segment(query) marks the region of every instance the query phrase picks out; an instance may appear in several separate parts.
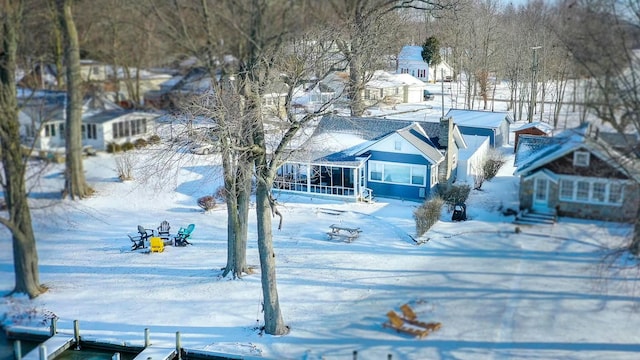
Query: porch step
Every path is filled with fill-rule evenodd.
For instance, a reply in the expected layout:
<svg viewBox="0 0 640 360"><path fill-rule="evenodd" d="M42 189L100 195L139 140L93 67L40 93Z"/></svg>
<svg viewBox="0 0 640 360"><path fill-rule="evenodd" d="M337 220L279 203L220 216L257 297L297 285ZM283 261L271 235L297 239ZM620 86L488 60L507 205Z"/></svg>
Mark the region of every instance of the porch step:
<svg viewBox="0 0 640 360"><path fill-rule="evenodd" d="M557 219L557 215L554 210L542 211L537 210L535 211L529 211L525 210L516 215L514 222L516 224L528 225L545 224L554 224Z"/></svg>

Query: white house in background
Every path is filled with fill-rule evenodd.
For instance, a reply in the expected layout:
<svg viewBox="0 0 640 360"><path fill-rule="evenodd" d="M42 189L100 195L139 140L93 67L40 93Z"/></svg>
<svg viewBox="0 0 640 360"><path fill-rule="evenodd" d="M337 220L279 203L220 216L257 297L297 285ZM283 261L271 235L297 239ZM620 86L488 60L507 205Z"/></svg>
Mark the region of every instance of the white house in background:
<svg viewBox="0 0 640 360"><path fill-rule="evenodd" d="M98 96L86 98L83 104L82 127L82 140L83 146L89 146L97 150L106 150L108 143L123 144L129 142L134 142L138 139L146 139L155 132L155 120L159 115L155 113L125 110L108 100ZM57 91L38 91L38 92L21 99L20 124L20 134L25 145L32 147L37 151L52 152L59 152L64 151L65 144L66 100L66 93Z"/></svg>
<svg viewBox="0 0 640 360"><path fill-rule="evenodd" d="M436 81L434 82L449 81L453 81L454 72L452 68L446 61L442 60L439 64L432 66L431 74L436 76L430 77Z"/></svg>
<svg viewBox="0 0 640 360"><path fill-rule="evenodd" d="M424 61L422 57L422 46L410 46L408 45L403 47L398 55L396 73L399 74L408 74L424 82L429 81L429 64Z"/></svg>
<svg viewBox="0 0 640 360"><path fill-rule="evenodd" d="M292 101L295 108L304 109L305 112L312 113L320 110L329 111L333 110L333 101L335 100L336 94L335 90L322 82L319 82L308 85L298 87L294 92Z"/></svg>
<svg viewBox="0 0 640 360"><path fill-rule="evenodd" d="M366 83L363 92L363 99L368 106L381 103L387 104L410 103L417 103L423 101L423 92L426 87L424 83L418 79L408 74L393 74L385 71L377 70L374 73L370 81Z"/></svg>

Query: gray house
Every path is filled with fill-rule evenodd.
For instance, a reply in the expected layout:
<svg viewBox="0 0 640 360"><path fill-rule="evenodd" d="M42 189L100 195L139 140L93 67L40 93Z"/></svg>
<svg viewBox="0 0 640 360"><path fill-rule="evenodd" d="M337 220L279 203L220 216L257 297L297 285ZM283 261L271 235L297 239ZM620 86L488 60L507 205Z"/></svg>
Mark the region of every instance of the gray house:
<svg viewBox="0 0 640 360"><path fill-rule="evenodd" d="M637 156L633 154L627 155L618 151L593 129L588 125L566 130L552 137L521 135L515 161L516 170L514 174L520 176L520 188L519 192L520 208L542 213L554 212L561 216L625 222L635 220L640 204L639 189L640 173Z"/></svg>

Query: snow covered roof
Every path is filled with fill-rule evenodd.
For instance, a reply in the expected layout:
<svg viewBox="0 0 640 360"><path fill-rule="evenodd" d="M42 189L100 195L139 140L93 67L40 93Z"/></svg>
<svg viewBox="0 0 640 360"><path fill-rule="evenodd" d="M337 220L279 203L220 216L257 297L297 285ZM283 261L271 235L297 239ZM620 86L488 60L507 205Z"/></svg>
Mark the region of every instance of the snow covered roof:
<svg viewBox="0 0 640 360"><path fill-rule="evenodd" d="M501 126L505 119L510 123L514 123L511 115L507 112L496 112L476 110L450 109L446 115L446 117L453 117L455 125L480 128L497 128Z"/></svg>
<svg viewBox="0 0 640 360"><path fill-rule="evenodd" d="M630 158L620 153L599 137L591 136L590 124L583 124L577 128L565 130L555 136L551 137L521 136L514 163L516 169L513 175L525 175L551 162L576 150L584 149L604 161L610 164L615 168L639 181L640 181L640 168L638 168L637 159Z"/></svg>
<svg viewBox="0 0 640 360"><path fill-rule="evenodd" d="M359 150L357 154L362 154L376 143L390 136L395 133L399 135L422 153L428 159L434 164L440 163L444 158L443 154L440 152L424 130L416 121L407 126L385 135L376 141L371 142L369 145Z"/></svg>
<svg viewBox="0 0 640 360"><path fill-rule="evenodd" d="M83 122L88 123L94 123L98 124L107 122L126 115L132 115L134 114L143 118L154 118L158 116L158 114L144 112L125 110L122 109L118 110L111 110L103 111L99 113L89 116L83 119Z"/></svg>
<svg viewBox="0 0 640 360"><path fill-rule="evenodd" d="M399 61L400 60L409 60L424 61L422 57L422 50L423 50L422 46L405 45L407 46L403 46L398 56Z"/></svg>
<svg viewBox="0 0 640 360"><path fill-rule="evenodd" d="M458 156L459 160L466 160L472 157L481 146L486 143L488 144L490 142L490 138L488 136L470 135L461 135L467 145L467 148L460 148L458 151Z"/></svg>
<svg viewBox="0 0 640 360"><path fill-rule="evenodd" d="M373 75L370 81L366 83L366 87L373 88L389 88L402 86L407 85L412 86L424 86L424 83L420 80L409 74L397 74L391 73L381 70L376 70Z"/></svg>
<svg viewBox="0 0 640 360"><path fill-rule="evenodd" d="M546 133L546 134L550 134L552 133L554 128L550 124L541 122L532 122L530 123L526 123L514 129L511 130L514 131L519 131L531 128L536 128Z"/></svg>

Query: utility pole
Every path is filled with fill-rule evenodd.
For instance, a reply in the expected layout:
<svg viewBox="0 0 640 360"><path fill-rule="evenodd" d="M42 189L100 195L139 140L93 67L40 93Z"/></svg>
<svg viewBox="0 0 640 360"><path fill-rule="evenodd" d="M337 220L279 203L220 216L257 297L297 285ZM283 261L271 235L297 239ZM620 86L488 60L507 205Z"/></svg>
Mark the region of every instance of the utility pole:
<svg viewBox="0 0 640 360"><path fill-rule="evenodd" d="M538 63L536 50L543 48L540 46L531 47L533 53L532 68L531 92L530 108L528 115L528 123L531 123L533 120L533 116L535 111L537 90L536 88L537 78L537 69Z"/></svg>
<svg viewBox="0 0 640 360"><path fill-rule="evenodd" d="M441 71L441 85L442 101L441 99L442 107L442 118L444 118L445 114L445 108L444 110L445 105L444 94L445 96L444 89L444 68L442 68Z"/></svg>

